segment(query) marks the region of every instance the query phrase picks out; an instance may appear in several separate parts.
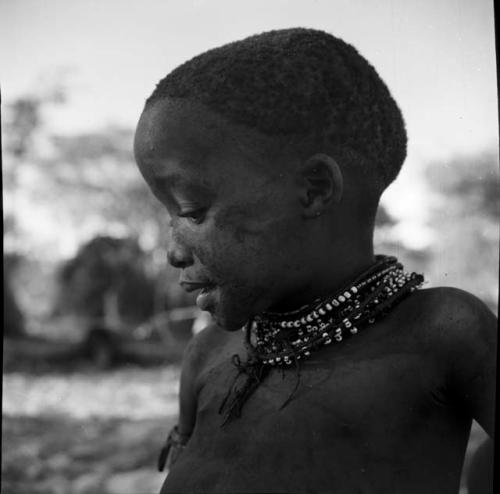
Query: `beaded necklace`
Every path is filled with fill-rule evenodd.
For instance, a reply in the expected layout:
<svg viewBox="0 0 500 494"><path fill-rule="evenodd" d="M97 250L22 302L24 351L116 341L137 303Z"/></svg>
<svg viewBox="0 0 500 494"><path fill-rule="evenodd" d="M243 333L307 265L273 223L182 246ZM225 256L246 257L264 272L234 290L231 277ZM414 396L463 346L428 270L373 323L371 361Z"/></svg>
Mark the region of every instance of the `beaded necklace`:
<svg viewBox="0 0 500 494"><path fill-rule="evenodd" d="M245 328L245 344L248 354L247 362L242 363L238 354L233 356L232 362L239 371L218 412L226 411L225 423L241 414L242 405L258 386L273 367L279 367L283 369L295 363L300 378L298 362L310 356L311 352L333 342L340 343L346 337L357 334L359 329L367 325L372 324L386 313L406 295L420 287L424 280L423 275L405 272L402 266L394 256L376 256L375 264L336 294L321 298L294 311L283 313L266 312L249 321ZM241 374L246 374L246 380L241 388L236 388L236 382ZM298 380L295 389L282 407L290 401L298 386Z"/></svg>
<svg viewBox="0 0 500 494"><path fill-rule="evenodd" d="M266 364L273 365L291 365L295 359L300 359L309 356L311 351L325 345L330 345L332 341L341 342L346 334L356 334L359 327L366 323L372 324L378 314L401 298L402 293L415 290L423 281L423 277L414 273L406 273L395 257L377 256L377 263L357 278L353 283L331 296L316 301L295 311L286 313L265 313L253 319L250 328L246 327L247 345L251 346L254 354Z"/></svg>

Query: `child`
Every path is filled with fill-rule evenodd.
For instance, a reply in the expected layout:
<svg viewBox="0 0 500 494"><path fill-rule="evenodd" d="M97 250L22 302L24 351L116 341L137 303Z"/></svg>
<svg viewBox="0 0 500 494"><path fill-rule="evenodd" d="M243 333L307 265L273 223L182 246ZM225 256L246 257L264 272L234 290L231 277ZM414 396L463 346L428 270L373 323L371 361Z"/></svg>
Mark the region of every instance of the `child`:
<svg viewBox="0 0 500 494"><path fill-rule="evenodd" d="M173 462L161 493L309 492L314 493L456 493L472 418L493 434L495 359L495 317L474 296L453 288L418 289L423 277L405 271L395 258L374 255L372 240L375 214L381 193L396 177L406 155L406 134L401 113L375 69L351 46L324 32L304 28L266 32L207 52L183 64L161 81L147 102L136 131L135 154L143 177L171 215L169 262L181 269L180 284L188 291L199 290L197 306L210 312L216 322L195 336L186 351L181 380L179 425L169 437Z"/></svg>

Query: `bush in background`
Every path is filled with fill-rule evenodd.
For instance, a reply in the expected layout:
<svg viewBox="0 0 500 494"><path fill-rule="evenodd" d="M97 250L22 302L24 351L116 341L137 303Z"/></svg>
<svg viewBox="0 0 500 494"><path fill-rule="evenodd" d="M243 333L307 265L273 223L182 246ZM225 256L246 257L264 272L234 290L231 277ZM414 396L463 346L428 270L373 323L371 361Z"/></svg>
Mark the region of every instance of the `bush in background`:
<svg viewBox="0 0 500 494"><path fill-rule="evenodd" d="M60 289L56 304L56 314L71 313L93 319L101 319L114 326L132 325L142 322L153 315L155 307L155 281L147 272L147 257L135 239L129 238L115 238L108 236L98 236L89 241L80 248L75 257L64 263L59 274Z"/></svg>

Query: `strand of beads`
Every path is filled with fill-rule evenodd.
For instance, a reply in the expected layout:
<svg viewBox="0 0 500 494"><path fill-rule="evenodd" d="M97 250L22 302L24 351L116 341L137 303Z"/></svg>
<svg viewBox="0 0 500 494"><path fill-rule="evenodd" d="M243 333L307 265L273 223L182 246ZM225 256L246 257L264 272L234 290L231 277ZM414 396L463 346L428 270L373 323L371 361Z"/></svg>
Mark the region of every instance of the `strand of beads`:
<svg viewBox="0 0 500 494"><path fill-rule="evenodd" d="M328 312L337 310L343 306L343 304L351 302L354 296L356 296L360 290L365 290L376 285L376 282L385 275L397 269L402 270L402 266L398 264L396 258L387 258L381 263L382 267L390 261L390 265L368 276L359 277L352 285L338 292L335 296L317 300L310 305L296 311L283 314L270 313L266 313L262 316L270 327L276 330L298 328L302 325L306 325L313 322Z"/></svg>
<svg viewBox="0 0 500 494"><path fill-rule="evenodd" d="M375 317L409 291L416 289L423 281L423 277L414 273L405 273L401 265L393 262L392 265L359 281L349 289L334 297L330 297L297 319L298 311L287 314L288 318L292 313L296 318L278 321L274 314L269 318L263 316L256 318L247 335L248 343L252 334L257 342L253 346L254 351L265 364L274 365L289 365L295 361L308 356L314 350L333 341L341 342L346 334L356 334L360 325L375 322Z"/></svg>
<svg viewBox="0 0 500 494"><path fill-rule="evenodd" d="M285 330L289 333L297 332L299 337L303 336L307 337L307 333L315 331L319 328L322 329L326 324L330 324L333 317L338 317L339 314L346 314L359 307L364 291L374 290L379 279L390 273L400 269L400 265L394 264L388 268L384 269L377 273L342 291L333 297L329 297L316 304L311 308L301 313L294 312L293 315L297 318L290 318L291 313L286 314L285 317L279 318L279 314L264 314L263 316L254 318L258 325L257 330L257 340L261 340L261 344L271 340L274 337Z"/></svg>

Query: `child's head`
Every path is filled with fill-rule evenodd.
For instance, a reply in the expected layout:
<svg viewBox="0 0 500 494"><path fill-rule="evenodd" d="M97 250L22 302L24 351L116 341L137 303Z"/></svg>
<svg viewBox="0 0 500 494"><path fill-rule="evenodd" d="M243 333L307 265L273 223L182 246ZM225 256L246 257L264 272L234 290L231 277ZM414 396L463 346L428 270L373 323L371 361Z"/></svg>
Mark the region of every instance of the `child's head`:
<svg viewBox="0 0 500 494"><path fill-rule="evenodd" d="M317 295L325 284L319 274L329 253L331 262L345 262L339 256L365 248L370 242L376 208L381 193L396 177L406 155L406 135L401 114L387 88L371 65L349 45L327 33L305 29L289 29L265 33L211 50L181 65L160 82L148 100L137 130L135 148L140 168L154 192L167 207L172 217L171 263L184 269L186 288L195 288L195 282L217 286L199 297L200 305L211 310L229 330L244 323L247 317L270 307L292 306L308 295Z"/></svg>

